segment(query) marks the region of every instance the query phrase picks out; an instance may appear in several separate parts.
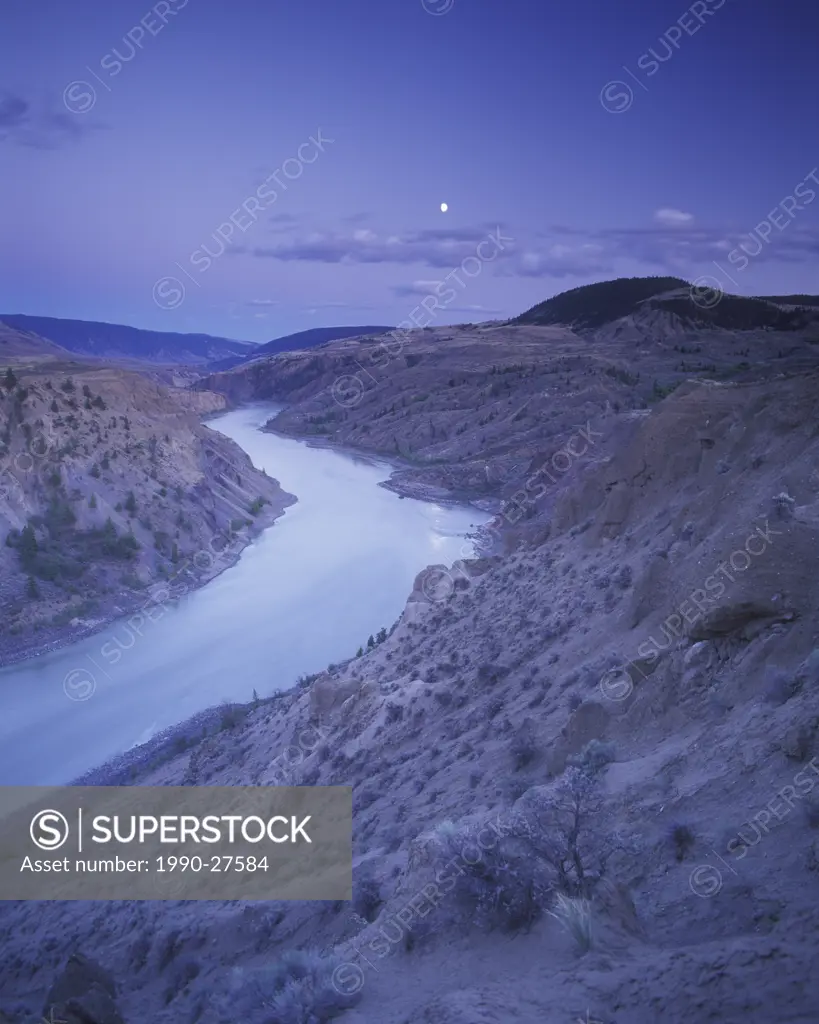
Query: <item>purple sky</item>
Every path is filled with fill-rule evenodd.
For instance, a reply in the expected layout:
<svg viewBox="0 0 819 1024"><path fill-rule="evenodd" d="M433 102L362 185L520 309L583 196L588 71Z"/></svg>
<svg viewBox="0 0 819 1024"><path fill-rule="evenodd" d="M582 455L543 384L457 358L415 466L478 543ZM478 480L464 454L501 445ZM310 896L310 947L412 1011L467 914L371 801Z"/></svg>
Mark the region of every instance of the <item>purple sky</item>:
<svg viewBox="0 0 819 1024"><path fill-rule="evenodd" d="M819 291L819 153L816 57L819 17L816 6L716 0L687 4L664 0L576 0L558 5L527 0L171 0L149 3L132 0L4 0L0 21L0 224L0 311L121 322L156 329L205 332L260 341L323 324L397 324L428 294L434 324L509 317L558 291L618 275L667 273L712 281L741 294ZM502 248L487 239L500 228Z"/></svg>

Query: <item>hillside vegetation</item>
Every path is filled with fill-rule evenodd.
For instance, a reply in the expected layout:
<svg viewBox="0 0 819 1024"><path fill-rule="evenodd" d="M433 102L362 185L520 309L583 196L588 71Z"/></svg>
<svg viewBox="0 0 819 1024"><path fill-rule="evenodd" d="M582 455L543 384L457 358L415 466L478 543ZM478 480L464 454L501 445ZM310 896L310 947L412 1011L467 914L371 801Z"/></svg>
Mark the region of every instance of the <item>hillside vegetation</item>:
<svg viewBox="0 0 819 1024"><path fill-rule="evenodd" d="M178 591L212 576L214 559L194 558L213 544L239 549L290 500L271 479L256 471L239 447L200 424L201 415L219 410L225 404L218 396L164 388L135 373L78 363L47 361L0 371L0 663L54 642L77 638L144 600L149 585L170 580Z"/></svg>

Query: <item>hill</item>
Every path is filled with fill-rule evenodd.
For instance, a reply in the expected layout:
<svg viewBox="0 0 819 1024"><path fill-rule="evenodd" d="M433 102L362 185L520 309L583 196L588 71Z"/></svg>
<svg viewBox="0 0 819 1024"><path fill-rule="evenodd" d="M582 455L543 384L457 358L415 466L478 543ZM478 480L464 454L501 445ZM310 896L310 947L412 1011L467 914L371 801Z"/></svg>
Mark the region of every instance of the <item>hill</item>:
<svg viewBox="0 0 819 1024"><path fill-rule="evenodd" d="M146 602L151 584L161 583L180 594L215 575L218 558L201 567L193 557L214 542L238 556L239 551L292 500L275 481L257 470L238 445L200 423L200 417L225 407L221 396L161 386L142 374L117 367L51 359L0 371L0 665L60 642L75 640Z"/></svg>
<svg viewBox="0 0 819 1024"><path fill-rule="evenodd" d="M34 361L70 357L70 353L64 348L33 333L15 329L0 321L0 365L21 361Z"/></svg>
<svg viewBox="0 0 819 1024"><path fill-rule="evenodd" d="M17 330L36 334L80 356L112 360L127 359L159 364L188 364L199 365L230 356L243 356L252 352L256 347L250 343L206 335L151 331L117 324L15 314L0 314L0 321Z"/></svg>
<svg viewBox="0 0 819 1024"><path fill-rule="evenodd" d="M760 296L759 298L764 301L784 305L789 305L815 307L819 306L819 296L803 294L793 294L795 295L775 296Z"/></svg>
<svg viewBox="0 0 819 1024"><path fill-rule="evenodd" d="M560 294L533 307L510 323L516 324L565 325L581 332L598 330L630 317L640 317L657 311L673 315L681 328L710 327L741 331L764 330L797 331L819 322L819 313L806 307L819 306L819 302L803 301L794 309L796 299L810 300L810 296L773 298L755 298L713 293L677 278L665 277L644 277L613 280L580 287Z"/></svg>
<svg viewBox="0 0 819 1024"><path fill-rule="evenodd" d="M257 346L251 352L239 357L230 357L216 361L208 366L209 370L215 372L229 369L249 360L286 351L302 350L322 345L332 341L354 337L381 334L393 329L386 326L361 326L357 327L331 327L310 329L285 336Z"/></svg>
<svg viewBox="0 0 819 1024"><path fill-rule="evenodd" d="M634 312L640 303L657 295L677 289L691 287L683 279L669 277L642 277L638 278L623 278L579 287L559 294L533 307L512 321L513 324L564 325L579 329L594 329Z"/></svg>

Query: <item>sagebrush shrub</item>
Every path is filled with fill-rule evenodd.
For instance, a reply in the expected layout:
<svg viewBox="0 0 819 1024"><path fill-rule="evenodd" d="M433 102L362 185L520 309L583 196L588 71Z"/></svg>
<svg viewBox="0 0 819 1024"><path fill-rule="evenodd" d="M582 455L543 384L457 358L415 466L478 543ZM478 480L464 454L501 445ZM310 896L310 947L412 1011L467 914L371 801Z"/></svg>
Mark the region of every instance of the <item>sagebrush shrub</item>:
<svg viewBox="0 0 819 1024"><path fill-rule="evenodd" d="M361 993L344 994L335 982L335 973L343 963L341 958L308 950L290 950L268 966L258 969L239 969L234 973L230 1004L234 1019L279 1024L325 1024L356 1004Z"/></svg>
<svg viewBox="0 0 819 1024"><path fill-rule="evenodd" d="M615 758L615 748L613 743L592 738L578 754L574 755L567 760L569 764L580 769L589 774L596 774Z"/></svg>

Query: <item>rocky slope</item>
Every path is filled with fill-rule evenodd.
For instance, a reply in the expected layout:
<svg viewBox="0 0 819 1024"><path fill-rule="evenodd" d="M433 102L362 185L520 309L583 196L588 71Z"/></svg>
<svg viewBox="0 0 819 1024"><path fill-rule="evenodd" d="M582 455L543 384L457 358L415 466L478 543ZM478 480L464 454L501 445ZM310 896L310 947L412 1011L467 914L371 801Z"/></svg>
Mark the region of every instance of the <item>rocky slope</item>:
<svg viewBox="0 0 819 1024"><path fill-rule="evenodd" d="M660 302L614 302L618 318L596 313L594 330L575 331L562 325L492 324L426 329L333 343L308 352L287 353L229 372L208 376L198 386L223 393L231 402L276 398L289 404L269 425L274 431L387 455L403 466L388 485L408 496L483 502L488 508L500 508L525 492L525 518L515 514L516 529L534 528L549 512L549 496L572 477L577 459L570 452L593 447L595 458L607 455L589 441L623 428L690 378L736 381L764 380L776 375L803 372L819 366L819 332L810 322L788 330L730 329L692 323L673 312L674 292ZM551 476L534 502L526 481L544 466ZM747 312L749 300L734 299Z"/></svg>
<svg viewBox="0 0 819 1024"><path fill-rule="evenodd" d="M201 417L225 408L222 396L165 387L128 370L53 359L35 362L19 359L0 375L0 664L79 637L145 602L147 587L161 582L177 593L203 582L226 565L216 552L239 549L295 499L281 490L276 481L255 470L239 446L201 424Z"/></svg>
<svg viewBox="0 0 819 1024"><path fill-rule="evenodd" d="M354 791L355 900L349 904L138 903L6 905L0 914L5 1010L15 1023L35 1019L70 953L99 959L116 982L118 1011L126 1022L239 1024L339 1019L350 1024L562 1024L573 1021L631 1024L815 1020L819 984L813 962L819 911L819 430L814 373L741 384L691 381L649 407L603 416L597 441L550 496L548 525L506 554L423 573L399 623L374 651L219 722L184 750L170 740L134 753L130 767L107 781L146 784L351 784ZM82 985L111 987L86 964ZM486 350L504 348L487 330ZM451 389L443 374L435 396Z"/></svg>

